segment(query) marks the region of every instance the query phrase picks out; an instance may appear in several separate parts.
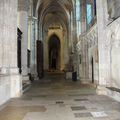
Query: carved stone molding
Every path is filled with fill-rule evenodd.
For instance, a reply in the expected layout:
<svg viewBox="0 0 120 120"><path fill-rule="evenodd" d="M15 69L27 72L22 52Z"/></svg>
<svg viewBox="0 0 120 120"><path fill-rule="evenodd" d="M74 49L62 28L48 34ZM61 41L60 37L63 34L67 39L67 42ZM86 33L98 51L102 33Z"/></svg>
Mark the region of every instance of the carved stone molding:
<svg viewBox="0 0 120 120"><path fill-rule="evenodd" d="M97 25L93 26L93 28L86 34L86 38L88 43L89 48L94 46L98 44L98 41L97 36L98 38L97 29Z"/></svg>
<svg viewBox="0 0 120 120"><path fill-rule="evenodd" d="M87 46L87 48L90 48L94 46L98 45L98 37L97 28L97 24L93 26L90 31L89 31L85 34L80 36L80 40L78 42L76 48L77 46L77 49L79 52L82 51L82 47L84 43L84 46Z"/></svg>

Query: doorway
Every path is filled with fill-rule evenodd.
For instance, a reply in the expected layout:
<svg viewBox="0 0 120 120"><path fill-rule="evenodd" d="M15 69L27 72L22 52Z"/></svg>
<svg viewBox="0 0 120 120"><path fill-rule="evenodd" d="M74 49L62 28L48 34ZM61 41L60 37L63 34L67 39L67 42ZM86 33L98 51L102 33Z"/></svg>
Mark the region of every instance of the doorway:
<svg viewBox="0 0 120 120"><path fill-rule="evenodd" d="M43 45L42 41L38 40L37 41L37 69L38 77L41 78L42 78L44 74L43 67Z"/></svg>
<svg viewBox="0 0 120 120"><path fill-rule="evenodd" d="M48 48L49 52L48 50L49 56L49 69L50 71L53 70L51 71L60 70L60 40L57 35L56 36L55 34L51 36L49 40L49 44L48 42L49 46L48 44L49 50Z"/></svg>
<svg viewBox="0 0 120 120"><path fill-rule="evenodd" d="M22 36L22 32L18 27L17 30L17 62L19 70L20 75L22 72L21 59L21 44Z"/></svg>
<svg viewBox="0 0 120 120"><path fill-rule="evenodd" d="M91 60L92 68L92 83L94 83L94 60L92 56L92 62Z"/></svg>

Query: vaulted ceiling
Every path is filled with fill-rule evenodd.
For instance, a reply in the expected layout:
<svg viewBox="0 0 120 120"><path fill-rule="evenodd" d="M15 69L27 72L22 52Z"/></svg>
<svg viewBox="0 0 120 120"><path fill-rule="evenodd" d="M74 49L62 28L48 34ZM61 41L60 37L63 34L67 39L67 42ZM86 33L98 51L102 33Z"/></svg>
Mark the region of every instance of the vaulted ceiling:
<svg viewBox="0 0 120 120"><path fill-rule="evenodd" d="M70 13L73 8L73 4L72 0L34 0L34 5L38 10L38 17L43 26L43 27L47 28L52 24L58 24L56 25L61 24L64 28L68 23L68 21Z"/></svg>

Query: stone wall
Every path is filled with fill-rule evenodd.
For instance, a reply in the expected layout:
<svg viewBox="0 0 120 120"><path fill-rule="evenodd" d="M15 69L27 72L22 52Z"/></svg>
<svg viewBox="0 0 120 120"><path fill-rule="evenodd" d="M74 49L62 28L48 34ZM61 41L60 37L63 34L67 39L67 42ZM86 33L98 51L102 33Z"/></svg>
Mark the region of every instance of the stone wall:
<svg viewBox="0 0 120 120"><path fill-rule="evenodd" d="M86 36L86 37L88 44L88 52L89 66L89 79L92 81L92 78L93 80L94 83L98 83L98 61L99 63L98 56L98 38L97 29L97 25L95 24L88 32ZM92 71L92 67L93 65L93 69ZM93 78L92 77L92 73L93 74ZM93 59L93 64L92 62Z"/></svg>
<svg viewBox="0 0 120 120"><path fill-rule="evenodd" d="M110 83L112 87L115 87L120 88L120 18L118 18L118 19L112 22L112 23L108 25L106 29L107 39L109 41L108 43L110 44L108 44L110 47L110 63L111 67L110 65L111 76L110 76L111 78Z"/></svg>
<svg viewBox="0 0 120 120"><path fill-rule="evenodd" d="M97 33L97 25L95 24L90 30L83 35L80 36L80 39L78 43L77 44L77 49L79 54L78 57L79 60L77 60L82 62L77 64L79 64L79 68L78 75L79 73L79 78L82 79L87 75L85 74L88 74L85 81L87 80L87 82L92 82L92 71L93 73L94 81L96 83L98 83L98 41L97 36L98 38ZM94 71L93 72L92 70L92 58L93 60ZM84 52L86 51L87 53Z"/></svg>

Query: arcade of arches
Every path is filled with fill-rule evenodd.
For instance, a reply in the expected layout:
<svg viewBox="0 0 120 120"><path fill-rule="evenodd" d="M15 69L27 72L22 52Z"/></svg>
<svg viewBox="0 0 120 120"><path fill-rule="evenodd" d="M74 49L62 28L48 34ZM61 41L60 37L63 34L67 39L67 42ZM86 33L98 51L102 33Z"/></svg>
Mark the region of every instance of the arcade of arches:
<svg viewBox="0 0 120 120"><path fill-rule="evenodd" d="M13 105L12 111L18 105L28 105L25 109L28 111L34 112L40 111L45 112L47 108L44 106L46 98L51 95L51 98L47 99L51 101L54 97L57 101L56 104L60 105L61 109L64 108L67 103L63 103L68 100L69 104L73 104L72 110L79 109L84 109L84 106L78 108L74 108L75 104L70 101L66 98L67 92L70 100L76 96L76 101L79 101L78 106L80 107L81 105L80 101L96 99L100 97L101 100L108 100L109 104L111 104L113 98L119 107L120 105L118 101L120 101L120 38L120 0L1 0L0 3L0 70L0 110L8 102L8 108ZM40 105L44 102L43 107L39 108L34 107L30 108L29 104ZM19 120L37 120L40 118L34 118L19 118ZM78 117L81 116L84 120L88 120L82 115L77 113L74 115ZM77 96L83 92L86 96L80 100L81 96ZM1 117L2 113L0 111L0 119L4 120L8 120L8 118ZM84 113L86 118L87 115L95 115L94 114L88 112ZM109 112L103 113L104 117L108 115L109 116ZM65 97L64 101L60 101L63 97ZM110 120L118 120L117 117ZM39 100L44 100L39 104ZM100 101L96 101L97 106L99 102ZM12 120L17 120L17 118L13 118ZM37 96L37 101L34 97ZM68 105L64 110L67 110ZM120 112L120 109L115 108ZM46 119L46 117L40 120ZM69 95L73 93L76 94ZM103 119L108 120L108 118Z"/></svg>

